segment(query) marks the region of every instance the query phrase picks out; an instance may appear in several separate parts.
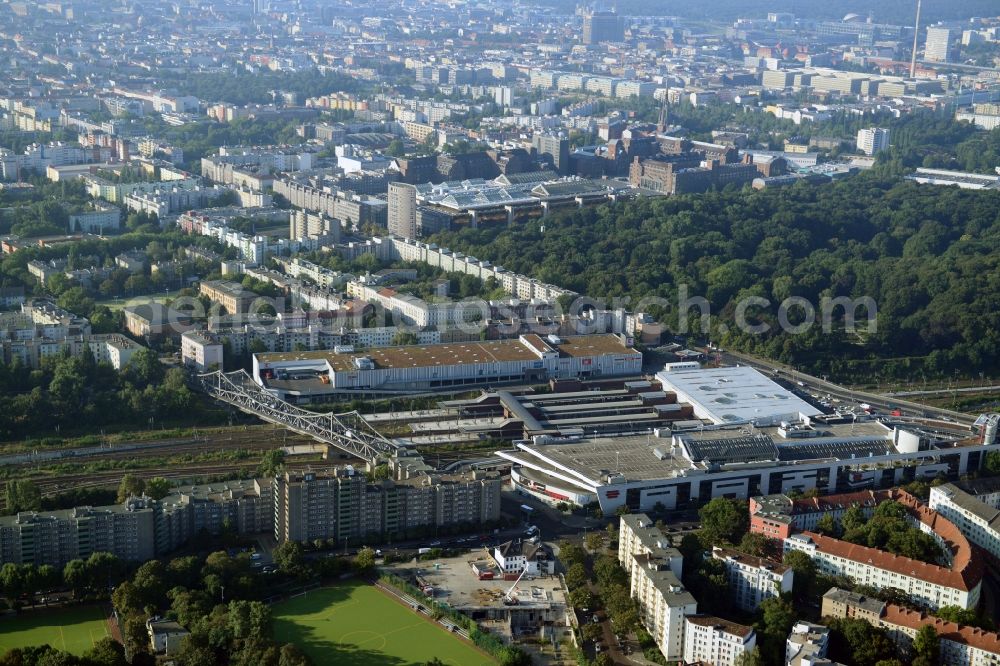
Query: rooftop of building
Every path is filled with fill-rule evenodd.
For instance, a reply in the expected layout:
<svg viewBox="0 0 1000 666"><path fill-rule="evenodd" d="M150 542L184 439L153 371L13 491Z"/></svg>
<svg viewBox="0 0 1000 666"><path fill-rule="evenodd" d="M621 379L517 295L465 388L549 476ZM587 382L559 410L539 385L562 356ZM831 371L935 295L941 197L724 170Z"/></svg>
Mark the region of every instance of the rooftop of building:
<svg viewBox="0 0 1000 666"><path fill-rule="evenodd" d="M925 626L932 626L941 639L976 648L994 654L1000 654L1000 637L997 633L984 630L977 627L965 626L944 620L929 614L912 610L893 604L887 604L881 620L886 623L907 628L916 631Z"/></svg>
<svg viewBox="0 0 1000 666"><path fill-rule="evenodd" d="M195 501L208 501L224 499L234 499L249 495L258 496L258 488L270 488L271 479L249 479L247 480L233 480L208 484L179 486L171 489L170 494L163 498L162 503L167 504Z"/></svg>
<svg viewBox="0 0 1000 666"><path fill-rule="evenodd" d="M369 485L386 484L403 487L416 487L447 486L453 484L469 483L475 481L496 481L499 477L496 473L479 471L471 473L439 473L422 465L417 457L414 463L426 471L426 474L413 474L408 478L373 482ZM362 468L349 465L343 466L331 466L305 471L287 471L282 477L287 483L296 483L316 481L322 482L338 478L348 478L367 482L367 477ZM407 460L401 457L399 464L406 466Z"/></svg>
<svg viewBox="0 0 1000 666"><path fill-rule="evenodd" d="M358 369L354 360L369 359L376 369L425 367L540 360L540 354L535 352L557 351L560 357L588 357L622 353L639 354L636 350L626 347L618 337L613 335L574 336L562 338L559 344L551 345L537 335L526 335L519 339L476 342L467 342L373 348L364 353L341 354L328 350L281 353L264 353L256 355L262 367L268 364L280 364L295 361L326 361L335 372L344 372Z"/></svg>
<svg viewBox="0 0 1000 666"><path fill-rule="evenodd" d="M969 479L963 480L955 484L949 484L957 487L972 495L979 495L990 494L1000 492L1000 476L996 477L985 477L974 479Z"/></svg>
<svg viewBox="0 0 1000 666"><path fill-rule="evenodd" d="M833 587L823 595L824 599L828 599L836 603L843 604L855 607L877 616L881 615L886 605L882 600L857 593L849 590Z"/></svg>
<svg viewBox="0 0 1000 666"><path fill-rule="evenodd" d="M759 569L765 569L774 573L781 575L789 571L789 567L780 562L766 558L750 555L731 548L716 546L712 548L713 556L719 559L723 559L732 560Z"/></svg>
<svg viewBox="0 0 1000 666"><path fill-rule="evenodd" d="M188 630L176 621L170 620L151 620L147 620L147 628L150 633L154 635L164 635L189 634Z"/></svg>
<svg viewBox="0 0 1000 666"><path fill-rule="evenodd" d="M671 546L671 542L646 514L627 514L621 517L621 522L628 527L632 532L647 549L671 556L679 556L680 552Z"/></svg>
<svg viewBox="0 0 1000 666"><path fill-rule="evenodd" d="M573 470L585 477L597 481L618 471L629 481L669 478L697 470L790 466L815 462L858 459L897 453L889 440L877 440L875 433L882 431L882 439L889 436L888 428L876 422L861 424L836 424L826 427L839 441L830 440L824 443L824 439L777 441L768 434L778 428L757 428L752 436L747 426L705 426L701 421L673 422L673 431L661 429L667 436L657 436L651 431L645 434L608 437L590 437L565 443L549 444L523 444L518 446L530 459L543 458L560 467ZM635 430L646 430L641 424Z"/></svg>
<svg viewBox="0 0 1000 666"><path fill-rule="evenodd" d="M635 566L642 569L644 575L661 595L666 606L673 607L693 605L697 603L695 597L684 587L682 583L666 564L661 554L655 553L651 554L634 554Z"/></svg>
<svg viewBox="0 0 1000 666"><path fill-rule="evenodd" d="M129 514L153 510L152 503L148 498L137 498L133 497L125 502L118 504L99 506L80 506L72 508L47 511L30 511L20 512L15 515L0 516L0 527L12 527L18 525L65 520L84 519L103 514Z"/></svg>
<svg viewBox="0 0 1000 666"><path fill-rule="evenodd" d="M251 298L257 296L252 292L247 290L240 284L235 282L223 280L211 280L201 282L201 287L205 289L210 289L239 298Z"/></svg>
<svg viewBox="0 0 1000 666"><path fill-rule="evenodd" d="M944 494L954 505L985 522L993 529L1000 530L1000 510L982 501L973 493L966 492L959 485L948 483L933 489L935 493Z"/></svg>
<svg viewBox="0 0 1000 666"><path fill-rule="evenodd" d="M524 557L529 561L540 559L546 559L549 555L548 547L543 544L519 539L506 541L496 546L495 550L499 551L500 555L503 559L520 556Z"/></svg>
<svg viewBox="0 0 1000 666"><path fill-rule="evenodd" d="M768 378L757 370L747 366L732 367L677 369L659 372L657 376L666 390L674 390L681 400L693 404L700 416L718 424L734 422L747 422L797 414L812 416L822 414L819 410Z"/></svg>
<svg viewBox="0 0 1000 666"><path fill-rule="evenodd" d="M753 627L740 624L720 617L707 615L691 615L685 617L685 621L697 625L705 627L711 627L716 630L745 639L755 632Z"/></svg>
<svg viewBox="0 0 1000 666"><path fill-rule="evenodd" d="M879 503L892 498L892 493L888 490L864 490L848 493L843 493L814 497L792 498L783 494L777 494L753 497L752 505L757 508L756 513L793 515L846 509L852 506L873 507Z"/></svg>
<svg viewBox="0 0 1000 666"><path fill-rule="evenodd" d="M193 318L190 313L184 312L155 301L151 301L146 303L141 303L124 307L123 310L126 316L136 317L152 323L163 323L177 321L189 321Z"/></svg>

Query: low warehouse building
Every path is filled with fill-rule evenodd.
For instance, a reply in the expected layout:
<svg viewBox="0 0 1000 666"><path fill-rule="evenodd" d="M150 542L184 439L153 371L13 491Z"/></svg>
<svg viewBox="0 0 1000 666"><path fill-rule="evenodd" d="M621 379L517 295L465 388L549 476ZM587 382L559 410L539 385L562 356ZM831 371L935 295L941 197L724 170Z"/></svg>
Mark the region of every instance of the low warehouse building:
<svg viewBox="0 0 1000 666"><path fill-rule="evenodd" d="M253 379L282 399L303 402L330 394L348 392L402 392L441 388L509 383L538 383L553 378L638 375L641 371L642 356L631 344L630 337L609 334L560 338L530 334L512 340L405 346L371 349L364 353L345 350L255 354L253 364Z"/></svg>

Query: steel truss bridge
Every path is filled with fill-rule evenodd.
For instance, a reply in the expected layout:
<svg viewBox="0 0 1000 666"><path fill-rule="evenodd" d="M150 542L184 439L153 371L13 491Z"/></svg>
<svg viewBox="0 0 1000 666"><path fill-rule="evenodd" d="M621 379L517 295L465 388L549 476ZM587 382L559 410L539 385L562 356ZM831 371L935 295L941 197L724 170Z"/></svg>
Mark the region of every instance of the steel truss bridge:
<svg viewBox="0 0 1000 666"><path fill-rule="evenodd" d="M357 411L342 414L310 412L282 400L265 390L255 382L246 371L226 373L219 371L196 376L197 386L207 394L244 412L310 437L374 464L377 460L395 456L406 448L390 441L373 429Z"/></svg>

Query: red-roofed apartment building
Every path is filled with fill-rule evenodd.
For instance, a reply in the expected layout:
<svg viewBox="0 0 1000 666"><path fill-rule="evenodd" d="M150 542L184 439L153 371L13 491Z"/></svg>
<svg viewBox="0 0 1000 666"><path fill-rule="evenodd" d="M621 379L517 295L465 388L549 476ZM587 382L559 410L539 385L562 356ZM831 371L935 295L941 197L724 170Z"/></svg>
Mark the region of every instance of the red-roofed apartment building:
<svg viewBox="0 0 1000 666"><path fill-rule="evenodd" d="M838 617L860 617L872 624L886 629L889 636L901 650L901 657L910 657L913 640L920 628L927 625L935 627L940 640L940 663L952 666L993 666L1000 662L1000 638L997 634L974 627L964 626L893 604L886 604L849 591L832 588L824 596L822 610L823 616Z"/></svg>
<svg viewBox="0 0 1000 666"><path fill-rule="evenodd" d="M895 490L889 496L904 505L911 518L923 531L932 535L950 558L950 566L927 563L808 531L794 534L784 539L784 552L798 550L809 555L817 565L820 573L832 576L847 576L858 584L881 588L892 587L902 590L916 602L933 608L954 604L966 610L978 606L984 569L982 556L955 525L906 492Z"/></svg>
<svg viewBox="0 0 1000 666"><path fill-rule="evenodd" d="M821 518L829 513L836 520L840 520L845 512L853 506L858 506L866 517L870 517L878 503L894 498L891 490L874 491L866 490L819 497L794 499L782 494L752 497L750 501L750 531L777 539L785 539L795 532L814 529Z"/></svg>

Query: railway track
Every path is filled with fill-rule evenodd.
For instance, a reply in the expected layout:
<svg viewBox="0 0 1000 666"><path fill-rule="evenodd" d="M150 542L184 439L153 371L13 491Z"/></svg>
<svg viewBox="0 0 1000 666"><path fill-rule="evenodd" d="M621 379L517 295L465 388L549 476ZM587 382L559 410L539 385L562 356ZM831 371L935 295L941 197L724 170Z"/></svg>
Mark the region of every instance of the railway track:
<svg viewBox="0 0 1000 666"><path fill-rule="evenodd" d="M145 478L162 477L173 481L194 480L206 477L229 475L235 472L249 472L256 469L258 462L254 460L215 464L195 463L188 465L176 465L165 467L142 468L131 470L114 470L82 474L73 474L54 477L43 476L37 477L25 477L35 483L43 497L49 497L66 491L117 486L124 474L129 473ZM287 469L303 469L316 465L316 461L291 461L285 464Z"/></svg>
<svg viewBox="0 0 1000 666"><path fill-rule="evenodd" d="M14 456L7 456L8 460L3 461L5 467L17 469L57 465L79 461L139 459L190 454L194 455L227 450L265 451L282 446L300 444L313 444L312 439L283 431L257 429L246 432L234 432L206 437L196 437L180 439L170 439L98 448L72 449L61 451L43 451L41 456L18 455L16 461Z"/></svg>

